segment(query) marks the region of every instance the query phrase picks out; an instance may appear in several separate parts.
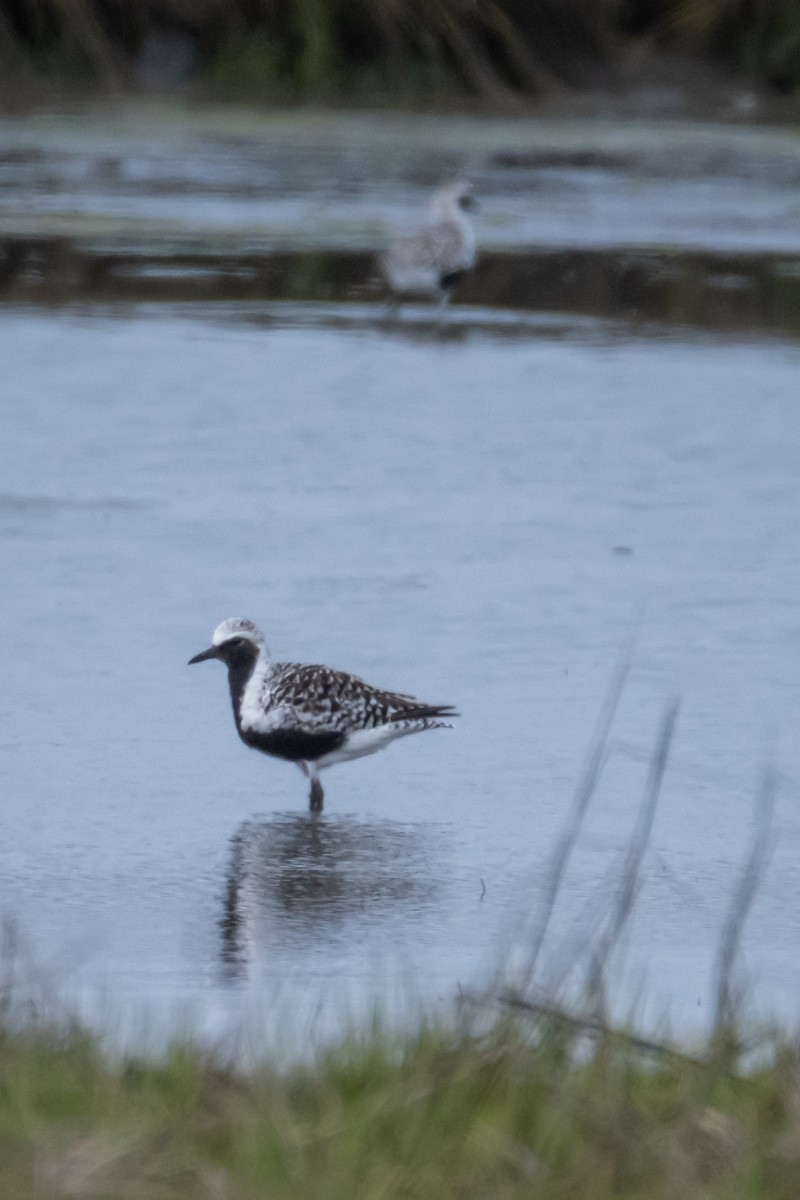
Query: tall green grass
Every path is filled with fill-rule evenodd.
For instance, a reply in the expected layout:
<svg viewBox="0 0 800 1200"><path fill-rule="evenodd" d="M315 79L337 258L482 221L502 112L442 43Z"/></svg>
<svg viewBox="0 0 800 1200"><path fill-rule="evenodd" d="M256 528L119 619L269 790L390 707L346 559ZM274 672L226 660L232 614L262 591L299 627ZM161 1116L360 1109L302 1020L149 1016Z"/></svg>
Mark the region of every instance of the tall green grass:
<svg viewBox="0 0 800 1200"><path fill-rule="evenodd" d="M698 47L728 62L736 69L767 82L780 92L792 92L800 83L800 3L796 0L679 0L667 9L668 32L682 42Z"/></svg>
<svg viewBox="0 0 800 1200"><path fill-rule="evenodd" d="M0 7L0 40L7 62L54 74L84 68L88 79L136 81L136 63L148 42L167 33L184 37L196 53L195 73L216 88L234 93L313 95L329 93L414 95L419 92L458 90L488 97L508 96L516 91L539 91L570 75L585 58L595 60L606 52L611 34L609 19L619 0L597 0L589 6L578 0L542 0L532 5L520 0L182 0L20 0L2 0Z"/></svg>
<svg viewBox="0 0 800 1200"><path fill-rule="evenodd" d="M371 101L471 95L497 102L601 79L629 42L646 40L677 44L719 56L736 67L789 91L800 79L800 4L795 0L559 0L0 0L0 67L6 80L54 81L76 85L137 86L144 81L144 62L162 61L149 80L196 84L213 93L254 99L344 97ZM180 41L179 68L163 66L165 38Z"/></svg>
<svg viewBox="0 0 800 1200"><path fill-rule="evenodd" d="M30 1200L67 1196L170 1200L221 1196L228 1200L352 1200L356 1196L390 1200L531 1200L795 1200L800 1192L800 1054L788 1040L764 1046L760 1065L746 1072L719 1043L700 1047L693 1056L642 1046L621 1032L606 1031L589 1037L583 1028L541 1015L499 1020L481 1035L464 1028L426 1027L400 1038L378 1030L344 1039L309 1064L282 1071L267 1062L239 1071L191 1041L176 1045L157 1060L108 1060L91 1037L76 1028L0 1029L0 1196Z"/></svg>

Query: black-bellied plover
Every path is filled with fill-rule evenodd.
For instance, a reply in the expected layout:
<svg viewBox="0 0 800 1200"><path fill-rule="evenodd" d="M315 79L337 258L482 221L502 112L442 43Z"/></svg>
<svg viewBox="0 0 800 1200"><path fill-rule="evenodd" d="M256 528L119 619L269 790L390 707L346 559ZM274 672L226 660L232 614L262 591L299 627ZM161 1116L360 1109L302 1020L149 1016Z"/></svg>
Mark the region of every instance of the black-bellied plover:
<svg viewBox="0 0 800 1200"><path fill-rule="evenodd" d="M452 706L424 704L407 695L379 690L357 677L325 666L272 662L262 633L247 619L233 618L223 621L214 631L211 648L191 658L190 665L215 657L227 665L236 729L245 744L262 752L297 764L311 781L310 808L313 813L322 811L324 793L317 774L332 765L376 752L402 736L431 729L452 727L437 718L458 716Z"/></svg>
<svg viewBox="0 0 800 1200"><path fill-rule="evenodd" d="M466 214L474 205L472 185L468 181L460 180L438 189L431 200L429 224L418 233L396 238L379 260L382 276L396 301L412 295L438 299L441 307L446 302L453 287L474 264L476 259L476 246L474 232Z"/></svg>

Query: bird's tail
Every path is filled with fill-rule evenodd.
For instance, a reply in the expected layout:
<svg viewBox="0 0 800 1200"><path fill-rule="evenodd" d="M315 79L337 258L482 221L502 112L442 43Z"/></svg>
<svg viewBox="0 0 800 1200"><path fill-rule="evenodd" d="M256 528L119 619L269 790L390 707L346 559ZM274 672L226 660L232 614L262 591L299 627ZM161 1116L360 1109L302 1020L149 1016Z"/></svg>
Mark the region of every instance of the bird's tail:
<svg viewBox="0 0 800 1200"><path fill-rule="evenodd" d="M449 723L435 720L440 717L456 717L460 715L454 707L449 705L432 705L419 704L407 706L397 710L391 717L392 722L417 721L424 723L424 728L453 728Z"/></svg>

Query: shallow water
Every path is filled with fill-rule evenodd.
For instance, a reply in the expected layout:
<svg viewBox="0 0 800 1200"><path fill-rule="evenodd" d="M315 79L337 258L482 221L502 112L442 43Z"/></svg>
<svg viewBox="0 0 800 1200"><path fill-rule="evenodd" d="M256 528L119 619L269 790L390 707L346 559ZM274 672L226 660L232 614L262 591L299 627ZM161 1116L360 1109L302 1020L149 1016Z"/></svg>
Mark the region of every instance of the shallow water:
<svg viewBox="0 0 800 1200"><path fill-rule="evenodd" d="M379 113L275 112L123 104L116 110L106 101L94 111L29 113L0 119L0 234L79 236L96 241L121 240L135 246L226 245L242 250L292 248L376 249L396 231L415 227L435 185L458 174L473 180L480 201L479 238L482 249L533 247L642 247L800 253L800 141L792 124L782 128L660 120L579 120L524 114L512 119Z"/></svg>
<svg viewBox="0 0 800 1200"><path fill-rule="evenodd" d="M444 1003L502 972L524 971L552 860L621 648L632 643L632 663L599 785L564 880L535 983L568 990L615 901L666 704L679 696L681 711L631 924L611 968L617 1012L693 1034L712 1019L719 934L754 836L753 813L766 763L776 770L775 846L745 936L744 976L755 1012L791 1023L797 1018L799 613L797 346L753 331L798 333L800 143L792 131L655 122L547 121L306 114L166 113L147 105L111 114L33 114L0 121L0 345L4 369L0 481L3 836L0 840L0 914L16 922L23 990L75 1009L121 1038L148 1042L191 1023L212 1036L247 1030L293 1049L378 1009L392 1017ZM304 780L295 768L246 752L235 736L223 670L185 665L225 615L247 615L263 626L276 656L325 662L462 711L455 728L414 739L326 774L326 813L310 822ZM461 285L445 328L422 305L388 321L369 286L375 250L422 213L431 184L456 172L471 176L481 197L479 269Z"/></svg>
<svg viewBox="0 0 800 1200"><path fill-rule="evenodd" d="M692 1033L710 1019L718 934L752 839L752 810L765 760L777 768L776 844L746 932L746 971L758 1012L794 1021L798 988L800 620L798 347L775 340L632 336L595 320L519 322L455 311L443 337L421 315L395 327L306 305L274 309L244 305L51 311L6 308L0 321L5 436L0 441L0 524L6 585L0 593L3 811L2 912L17 919L27 973L106 1026L144 1030L148 1011L161 1031L190 1020L215 1035L250 1018L268 1035L303 1039L380 1005L441 1004L525 954L519 922L535 908L621 647L633 636L632 664L601 779L556 909L539 981L558 981L613 901L665 703L680 696L680 716L631 928L617 970L617 1010ZM455 729L418 737L327 773L324 817L308 820L305 781L294 767L247 752L235 736L223 670L215 663L186 667L221 618L246 614L264 628L276 657L327 662L462 711Z"/></svg>

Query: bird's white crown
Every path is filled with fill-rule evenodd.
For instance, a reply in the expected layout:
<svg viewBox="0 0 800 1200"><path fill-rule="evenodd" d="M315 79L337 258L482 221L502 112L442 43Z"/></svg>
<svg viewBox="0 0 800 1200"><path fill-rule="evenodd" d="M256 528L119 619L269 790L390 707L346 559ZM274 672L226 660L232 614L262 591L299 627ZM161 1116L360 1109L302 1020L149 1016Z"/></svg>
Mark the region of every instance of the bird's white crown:
<svg viewBox="0 0 800 1200"><path fill-rule="evenodd" d="M261 632L251 621L241 618L228 618L219 624L215 630L212 639L212 644L216 647L221 645L225 642L237 637L244 638L260 648L264 646L265 642L264 636Z"/></svg>

